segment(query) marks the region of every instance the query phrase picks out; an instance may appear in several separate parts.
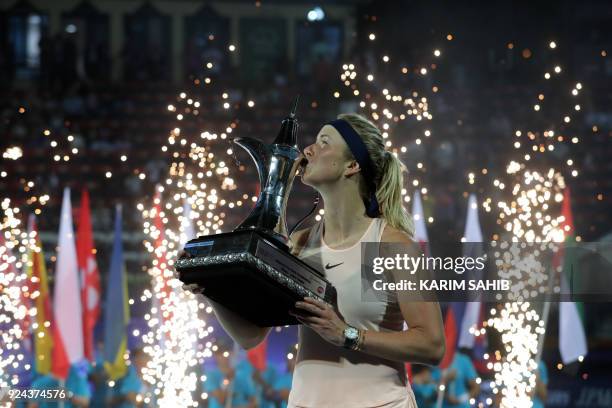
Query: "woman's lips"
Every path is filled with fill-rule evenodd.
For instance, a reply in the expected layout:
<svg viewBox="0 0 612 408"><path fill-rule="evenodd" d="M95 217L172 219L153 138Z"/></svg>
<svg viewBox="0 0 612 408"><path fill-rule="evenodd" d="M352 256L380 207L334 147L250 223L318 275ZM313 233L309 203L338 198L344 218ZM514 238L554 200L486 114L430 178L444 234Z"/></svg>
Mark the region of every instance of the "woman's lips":
<svg viewBox="0 0 612 408"><path fill-rule="evenodd" d="M308 160L305 158L303 158L300 162L296 176L302 176L305 172L308 164Z"/></svg>

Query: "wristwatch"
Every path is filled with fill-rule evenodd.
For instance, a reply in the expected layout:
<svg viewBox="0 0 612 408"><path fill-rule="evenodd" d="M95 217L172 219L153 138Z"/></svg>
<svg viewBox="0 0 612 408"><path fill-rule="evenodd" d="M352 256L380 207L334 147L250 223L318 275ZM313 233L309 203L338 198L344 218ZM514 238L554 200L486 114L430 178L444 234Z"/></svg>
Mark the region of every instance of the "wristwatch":
<svg viewBox="0 0 612 408"><path fill-rule="evenodd" d="M348 349L355 350L360 346L360 341L361 335L360 330L352 326L348 326L344 331L344 342L343 347Z"/></svg>

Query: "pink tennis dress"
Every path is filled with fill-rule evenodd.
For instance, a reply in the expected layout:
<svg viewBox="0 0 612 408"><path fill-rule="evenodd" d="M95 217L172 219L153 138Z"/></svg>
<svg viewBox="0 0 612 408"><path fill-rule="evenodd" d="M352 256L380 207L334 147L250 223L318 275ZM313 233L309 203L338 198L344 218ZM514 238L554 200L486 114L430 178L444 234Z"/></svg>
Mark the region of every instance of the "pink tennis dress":
<svg viewBox="0 0 612 408"><path fill-rule="evenodd" d="M370 408L374 407L397 408L413 408L417 406L406 376L404 363L387 360L336 346L326 341L308 327L301 325L299 329L299 347L288 406L298 408ZM326 277L338 291L338 309L343 319L349 324L357 328L378 331L402 331L404 321L396 297L392 294L379 301L361 301L361 242L380 242L386 222L383 218L374 218L359 242L347 249L337 250L328 247L323 240L323 221L316 223L310 231L309 237L297 256L308 264L325 273Z"/></svg>

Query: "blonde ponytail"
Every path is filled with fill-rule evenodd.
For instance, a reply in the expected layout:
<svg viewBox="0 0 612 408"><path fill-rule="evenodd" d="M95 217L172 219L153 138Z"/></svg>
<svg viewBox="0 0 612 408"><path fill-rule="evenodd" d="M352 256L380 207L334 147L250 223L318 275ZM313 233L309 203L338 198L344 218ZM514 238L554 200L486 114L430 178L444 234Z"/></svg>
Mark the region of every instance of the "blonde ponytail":
<svg viewBox="0 0 612 408"><path fill-rule="evenodd" d="M380 131L376 125L361 115L352 113L339 115L337 119L342 119L349 123L362 139L374 164L375 170L376 197L380 206L381 216L393 227L407 233L413 238L414 232L414 226L412 218L404 206L402 197L403 181L403 173L407 171L406 166L392 153L385 150L385 145ZM361 178L360 189L362 197L368 197L366 181Z"/></svg>
<svg viewBox="0 0 612 408"><path fill-rule="evenodd" d="M404 207L402 195L403 181L403 173L407 171L405 165L392 153L386 150L384 157L380 179L377 184L376 196L382 208L383 216L389 224L395 228L407 232L412 238L414 234L414 224L411 216Z"/></svg>

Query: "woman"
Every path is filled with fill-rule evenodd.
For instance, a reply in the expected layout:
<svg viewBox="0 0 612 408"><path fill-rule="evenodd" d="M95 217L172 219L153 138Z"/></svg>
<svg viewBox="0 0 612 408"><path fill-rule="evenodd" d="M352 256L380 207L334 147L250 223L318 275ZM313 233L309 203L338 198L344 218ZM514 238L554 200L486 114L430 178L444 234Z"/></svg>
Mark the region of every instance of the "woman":
<svg viewBox="0 0 612 408"><path fill-rule="evenodd" d="M402 204L403 165L393 154L384 150L384 141L378 128L359 114L345 114L321 128L315 143L303 150L308 163L302 173L302 182L315 188L325 201L325 213L323 219L310 228L296 232L291 237L294 254L324 273L337 290L337 303L333 306L308 298L296 303L295 316L300 320L298 353L288 407L373 407L406 408L417 407L406 379L404 362L438 364L445 351L442 317L438 303L409 301L400 291L375 302L361 300L361 242L391 242L405 244L406 249L412 247L412 222ZM215 312L226 330L245 348L254 347L265 338L270 329L256 327L214 302ZM379 256L395 257L383 244ZM405 320L409 330L403 330Z"/></svg>

